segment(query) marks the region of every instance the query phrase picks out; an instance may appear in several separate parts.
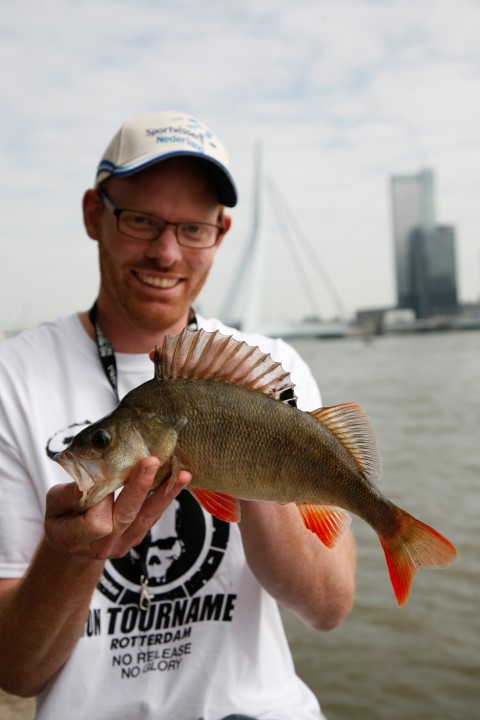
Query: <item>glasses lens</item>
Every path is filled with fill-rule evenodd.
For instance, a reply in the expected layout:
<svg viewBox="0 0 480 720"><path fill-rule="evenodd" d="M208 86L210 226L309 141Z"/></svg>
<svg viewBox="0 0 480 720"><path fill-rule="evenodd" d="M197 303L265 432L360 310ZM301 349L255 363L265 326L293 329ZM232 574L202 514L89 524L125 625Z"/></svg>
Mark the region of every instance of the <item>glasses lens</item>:
<svg viewBox="0 0 480 720"><path fill-rule="evenodd" d="M118 219L118 226L120 231L130 236L140 239L148 240L156 238L163 231L164 223L152 217L139 213L127 210L122 210Z"/></svg>
<svg viewBox="0 0 480 720"><path fill-rule="evenodd" d="M202 223L196 223L188 222L188 223L179 223L177 237L180 244L192 247L199 247L203 248L215 245L218 233L218 226Z"/></svg>

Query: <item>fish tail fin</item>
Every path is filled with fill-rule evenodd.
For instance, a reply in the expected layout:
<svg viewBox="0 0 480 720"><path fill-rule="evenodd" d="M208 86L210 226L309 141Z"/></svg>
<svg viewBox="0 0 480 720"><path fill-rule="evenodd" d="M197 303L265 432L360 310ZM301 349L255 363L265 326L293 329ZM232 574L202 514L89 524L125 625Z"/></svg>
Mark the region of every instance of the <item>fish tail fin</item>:
<svg viewBox="0 0 480 720"><path fill-rule="evenodd" d="M432 528L418 520L399 508L396 508L397 522L397 531L394 535L384 536L378 534L384 552L391 581L398 605L403 605L407 601L415 573L418 569L430 567L437 568L448 566L456 559L457 551L450 541Z"/></svg>

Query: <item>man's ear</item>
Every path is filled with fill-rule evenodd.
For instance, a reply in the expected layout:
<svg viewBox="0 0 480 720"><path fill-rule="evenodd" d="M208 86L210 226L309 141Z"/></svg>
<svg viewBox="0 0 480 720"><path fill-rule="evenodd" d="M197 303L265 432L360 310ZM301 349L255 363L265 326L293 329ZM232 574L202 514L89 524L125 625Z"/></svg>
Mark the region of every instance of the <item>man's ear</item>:
<svg viewBox="0 0 480 720"><path fill-rule="evenodd" d="M230 230L232 222L231 216L226 214L222 214L222 220L223 232L220 234L216 244L217 248L220 245L224 237L229 230Z"/></svg>
<svg viewBox="0 0 480 720"><path fill-rule="evenodd" d="M102 204L97 190L93 189L90 189L85 192L82 203L83 211L83 217L84 223L87 233L92 240L99 240L99 231L100 217L102 210Z"/></svg>

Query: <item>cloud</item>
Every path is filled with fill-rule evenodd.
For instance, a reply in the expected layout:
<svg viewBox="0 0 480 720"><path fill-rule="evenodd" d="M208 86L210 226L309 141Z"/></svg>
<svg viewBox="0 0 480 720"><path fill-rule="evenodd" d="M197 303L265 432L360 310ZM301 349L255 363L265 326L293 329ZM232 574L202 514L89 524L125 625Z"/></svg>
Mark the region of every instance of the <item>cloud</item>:
<svg viewBox="0 0 480 720"><path fill-rule="evenodd" d="M254 145L261 142L265 174L273 178L321 257L349 312L360 307L393 303L395 296L388 187L390 174L430 167L436 172L438 219L457 228L460 292L464 300L479 298L478 194L480 167L480 91L479 4L468 0L433 0L429 3L386 1L246 0L237 3L133 0L51 0L48 5L20 0L5 7L0 32L0 58L5 69L1 79L0 155L4 171L0 177L0 200L3 216L0 277L5 300L0 311L0 327L16 323L21 310L29 323L89 305L95 296L98 282L94 244L85 239L80 212L81 194L92 182L97 161L113 133L128 115L155 108L184 109L197 115L218 133L228 146L242 201L234 213L234 228L218 256L218 263L200 301L205 312L216 313L250 231ZM265 282L265 312L271 319L308 314L299 279L284 271L291 264L274 223L272 261ZM326 316L335 310L317 276L311 276Z"/></svg>

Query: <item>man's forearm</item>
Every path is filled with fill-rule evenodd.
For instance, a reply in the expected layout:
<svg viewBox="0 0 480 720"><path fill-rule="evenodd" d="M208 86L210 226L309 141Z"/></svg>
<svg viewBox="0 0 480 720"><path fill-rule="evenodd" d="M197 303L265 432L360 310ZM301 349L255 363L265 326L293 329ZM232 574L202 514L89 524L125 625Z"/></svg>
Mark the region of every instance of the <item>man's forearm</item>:
<svg viewBox="0 0 480 720"><path fill-rule="evenodd" d="M16 582L6 580L0 581L0 686L8 692L23 696L32 696L39 693L47 683L63 665L69 657L83 630L91 597L103 570L104 561L57 556L52 550L45 537L40 544L25 577Z"/></svg>
<svg viewBox="0 0 480 720"><path fill-rule="evenodd" d="M352 532L346 531L334 549L325 548L315 535L305 529L298 510L294 505L279 505L266 503L242 502L242 519L240 526L244 546L249 566L265 589L283 605L297 614L306 622L317 629L326 630L333 628L347 615L353 605L355 590L356 547Z"/></svg>

